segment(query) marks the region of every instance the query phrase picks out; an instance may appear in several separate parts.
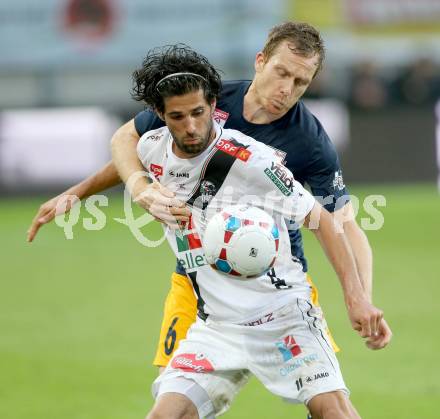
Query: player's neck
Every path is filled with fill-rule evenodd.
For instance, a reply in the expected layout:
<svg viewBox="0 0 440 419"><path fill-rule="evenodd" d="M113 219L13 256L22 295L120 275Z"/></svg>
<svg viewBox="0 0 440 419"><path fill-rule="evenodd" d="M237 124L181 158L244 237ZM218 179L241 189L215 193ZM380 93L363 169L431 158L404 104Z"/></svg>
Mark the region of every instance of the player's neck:
<svg viewBox="0 0 440 419"><path fill-rule="evenodd" d="M243 116L245 120L251 123L256 124L268 124L281 118L288 112L281 114L276 114L271 113L266 110L258 93L255 87L255 83L252 83L249 89L244 97L243 108Z"/></svg>

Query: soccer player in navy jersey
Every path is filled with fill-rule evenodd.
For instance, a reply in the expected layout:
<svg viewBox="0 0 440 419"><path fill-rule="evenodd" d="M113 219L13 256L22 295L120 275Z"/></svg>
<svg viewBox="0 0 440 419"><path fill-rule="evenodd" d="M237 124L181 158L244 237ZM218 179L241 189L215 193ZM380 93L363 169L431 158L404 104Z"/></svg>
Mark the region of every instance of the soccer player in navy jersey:
<svg viewBox="0 0 440 419"><path fill-rule="evenodd" d="M356 222L343 181L338 157L334 147L320 123L308 110L300 99L321 68L324 57L324 47L319 32L308 24L289 22L273 27L262 51L255 56L255 75L252 81L224 82L215 114L215 120L226 128L233 128L277 149L284 157L285 164L300 183L308 184L313 194L321 199L325 208L343 222L344 233L354 256L363 288L371 300L372 296L372 253L367 238ZM57 202L68 194L83 199L123 181L127 182L131 175L143 169L138 159L136 148L140 136L147 131L163 126L164 122L151 110L145 110L117 130L112 139L113 162L109 163L97 173L41 206L29 229L28 240L32 241L41 226L54 218ZM165 305L165 312L158 349L154 364L160 367L165 366L196 315L196 302L190 285L181 266L177 266L172 276L172 286ZM187 221L189 214L188 209L174 198L174 194L156 183L148 184L145 178L140 178L131 188L131 192L137 203L163 222ZM391 332L386 322L381 320L377 334L366 339L367 346L372 349L380 349L387 345L391 338ZM291 230L292 255L305 271L308 269L303 250L300 231ZM317 304L317 292L314 287L314 303Z"/></svg>

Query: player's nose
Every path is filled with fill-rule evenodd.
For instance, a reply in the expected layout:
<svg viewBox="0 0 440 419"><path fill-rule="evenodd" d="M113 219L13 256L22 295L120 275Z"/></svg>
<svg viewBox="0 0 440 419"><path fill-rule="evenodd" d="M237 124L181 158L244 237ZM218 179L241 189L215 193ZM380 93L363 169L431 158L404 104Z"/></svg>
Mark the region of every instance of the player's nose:
<svg viewBox="0 0 440 419"><path fill-rule="evenodd" d="M292 80L287 80L281 85L281 89L280 90L282 95L285 96L289 97L292 93L294 88L294 82L290 81Z"/></svg>
<svg viewBox="0 0 440 419"><path fill-rule="evenodd" d="M196 124L194 119L190 118L188 118L185 125L185 129L188 135L192 135L195 134L196 130Z"/></svg>

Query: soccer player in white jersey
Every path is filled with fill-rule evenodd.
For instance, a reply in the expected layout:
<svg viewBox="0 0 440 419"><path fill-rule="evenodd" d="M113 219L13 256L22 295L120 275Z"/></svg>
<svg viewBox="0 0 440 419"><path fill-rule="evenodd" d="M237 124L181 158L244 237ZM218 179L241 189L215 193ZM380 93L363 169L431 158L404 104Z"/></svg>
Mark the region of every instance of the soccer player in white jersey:
<svg viewBox="0 0 440 419"><path fill-rule="evenodd" d="M321 322L322 315L311 302L310 287L300 266L289 258L290 247L285 217L310 226L311 220L319 220L313 231L324 249L340 280L349 317L353 327L363 337L370 337L377 333L383 313L369 302L358 275L353 257L342 235L337 233L331 217L279 162L270 148L234 130L224 130L215 124L212 119L220 84L219 75L204 57L185 47L173 46L160 50L154 50L149 53L141 69L135 72L135 79L145 102L157 112L166 123L165 127L143 134L138 147L138 155L143 165L158 182L174 190L178 198L187 203L192 211L190 222L180 230L167 230L167 238L177 257L183 252L190 252L200 263L185 267L198 299L198 319L178 348L166 370L152 385L156 403L147 418L214 418L228 409L235 394L253 374L272 392L289 401L306 404L314 418L337 419L360 418L348 397L348 393L326 331ZM266 275L245 281L227 277L213 270L203 262L201 243L203 236L205 217L209 218L210 208L221 207L222 196L227 193L230 202L251 195L264 196L280 228L280 254L274 266L285 286L276 287ZM283 173L282 179L290 181L289 193L280 189L280 183L265 175L265 169L275 166ZM178 240L190 235L194 245L179 249ZM209 181L209 200L199 199L205 190ZM234 145L234 152L224 144Z"/></svg>

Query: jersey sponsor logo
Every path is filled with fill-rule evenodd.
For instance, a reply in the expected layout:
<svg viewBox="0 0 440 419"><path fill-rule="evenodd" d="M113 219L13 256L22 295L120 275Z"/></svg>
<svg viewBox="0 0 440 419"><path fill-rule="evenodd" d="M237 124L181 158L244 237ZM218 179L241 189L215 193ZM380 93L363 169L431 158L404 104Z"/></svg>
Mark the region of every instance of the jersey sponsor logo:
<svg viewBox="0 0 440 419"><path fill-rule="evenodd" d="M281 353L283 357L283 361L286 362L302 353L300 346L297 344L293 336L289 335L284 338L282 342L276 342L276 345L278 349Z"/></svg>
<svg viewBox="0 0 440 419"><path fill-rule="evenodd" d="M179 253L190 250L201 248L202 246L200 238L194 227L192 216L190 216L186 230L176 230L176 234L177 248Z"/></svg>
<svg viewBox="0 0 440 419"><path fill-rule="evenodd" d="M174 357L171 363L172 368L179 369L186 372L191 372L202 373L211 372L215 370L211 362L202 354L193 354L187 353L185 354L181 354Z"/></svg>
<svg viewBox="0 0 440 419"><path fill-rule="evenodd" d="M163 136L163 134L161 135L157 134L153 134L146 137L148 138L145 139L155 142L159 141Z"/></svg>
<svg viewBox="0 0 440 419"><path fill-rule="evenodd" d="M168 175L172 177L179 178L184 178L188 179L190 177L188 172L176 172L173 170L169 170Z"/></svg>
<svg viewBox="0 0 440 419"><path fill-rule="evenodd" d="M270 322L274 320L275 320L273 311L256 320L246 323L242 324L245 326L255 326Z"/></svg>
<svg viewBox="0 0 440 419"><path fill-rule="evenodd" d="M335 172L334 179L332 183L333 188L336 190L342 191L345 187L345 186L342 175L342 171L340 170L339 170Z"/></svg>
<svg viewBox="0 0 440 419"><path fill-rule="evenodd" d="M302 358L298 358L294 360L294 362L287 365L287 366L280 369L280 375L282 376L286 376L288 375L297 369L304 366L308 366L312 364L317 360L319 359L318 355L315 353L306 356Z"/></svg>
<svg viewBox="0 0 440 419"><path fill-rule="evenodd" d="M163 167L159 165L155 164L151 163L153 164L150 164L150 172L157 178L163 175Z"/></svg>
<svg viewBox="0 0 440 419"><path fill-rule="evenodd" d="M244 145L233 139L229 140L225 139L221 139L216 143L216 148L244 162L247 162L249 158L252 154Z"/></svg>
<svg viewBox="0 0 440 419"><path fill-rule="evenodd" d="M202 248L202 244L199 236L193 225L192 215L189 220L187 228L183 230L176 230L175 234L177 247L177 251L179 255L178 263L186 270L193 270L201 267L207 264L204 254L198 254L196 255L191 252Z"/></svg>
<svg viewBox="0 0 440 419"><path fill-rule="evenodd" d="M214 121L221 126L224 127L224 126L226 122L229 117L229 113L226 112L219 109L215 109L213 116Z"/></svg>
<svg viewBox="0 0 440 419"><path fill-rule="evenodd" d="M204 266L208 264L204 255L204 254L193 255L190 251L188 251L183 254L181 258L178 259L178 262L182 267L185 271L196 270L196 269Z"/></svg>
<svg viewBox="0 0 440 419"><path fill-rule="evenodd" d="M289 175L285 167L276 162L271 162L271 167L264 170L264 172L268 177L282 193L286 196L290 196L293 192L293 185L294 181L293 176Z"/></svg>

